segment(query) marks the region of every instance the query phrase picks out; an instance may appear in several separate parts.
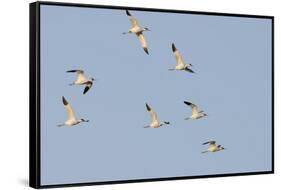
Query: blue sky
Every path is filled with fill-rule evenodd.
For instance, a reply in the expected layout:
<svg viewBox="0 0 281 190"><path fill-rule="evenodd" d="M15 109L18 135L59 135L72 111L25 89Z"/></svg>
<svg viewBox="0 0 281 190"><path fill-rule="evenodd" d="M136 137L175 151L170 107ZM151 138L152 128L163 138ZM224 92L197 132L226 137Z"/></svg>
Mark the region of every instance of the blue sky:
<svg viewBox="0 0 281 190"><path fill-rule="evenodd" d="M183 14L131 11L131 14L137 18L142 26L150 28L151 32L145 33L150 55L145 55L135 35L121 35L131 27L124 10L50 6L43 5L41 9L41 179L42 185L104 181L201 175L261 171L271 171L271 20L263 19ZM86 95L82 95L83 87L67 85L75 79L75 74L65 73L71 69L84 69L87 76L99 79ZM63 95L72 106L78 118L90 119L89 123L80 124L74 127L59 127L55 126L65 121L66 115L61 99ZM196 74L167 71L176 64L170 47L173 42L178 48L185 62L193 64ZM170 121L172 126L155 129L146 129L142 127L150 123L150 119L145 107L145 102L149 103L160 119ZM192 101L208 114L206 118L195 121L183 119L191 114L190 109L182 101ZM214 154L200 154L206 147L201 144L209 140L215 140L227 149Z"/></svg>

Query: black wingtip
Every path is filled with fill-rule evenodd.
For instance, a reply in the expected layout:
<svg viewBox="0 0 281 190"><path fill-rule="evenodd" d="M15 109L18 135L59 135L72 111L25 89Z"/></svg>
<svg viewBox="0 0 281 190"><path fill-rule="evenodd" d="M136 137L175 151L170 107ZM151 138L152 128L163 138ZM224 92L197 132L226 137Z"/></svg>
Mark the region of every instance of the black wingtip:
<svg viewBox="0 0 281 190"><path fill-rule="evenodd" d="M172 44L172 51L175 52L177 50L173 42Z"/></svg>
<svg viewBox="0 0 281 190"><path fill-rule="evenodd" d="M67 105L68 103L64 96L62 96L62 100L64 105Z"/></svg>
<svg viewBox="0 0 281 190"><path fill-rule="evenodd" d="M127 16L131 16L130 12L127 10L126 11Z"/></svg>
<svg viewBox="0 0 281 190"><path fill-rule="evenodd" d="M215 144L217 142L213 140L205 142L201 145L211 144Z"/></svg>
<svg viewBox="0 0 281 190"><path fill-rule="evenodd" d="M83 92L83 94L86 94L90 88L91 87L86 86Z"/></svg>
<svg viewBox="0 0 281 190"><path fill-rule="evenodd" d="M151 111L151 110L150 106L146 103L146 105L147 111Z"/></svg>
<svg viewBox="0 0 281 190"><path fill-rule="evenodd" d="M163 122L168 125L170 124L170 122L166 121Z"/></svg>
<svg viewBox="0 0 281 190"><path fill-rule="evenodd" d="M149 55L148 49L147 48L143 48L147 55L148 54Z"/></svg>
<svg viewBox="0 0 281 190"><path fill-rule="evenodd" d="M77 70L67 70L69 71L65 71L68 72L77 72Z"/></svg>
<svg viewBox="0 0 281 190"><path fill-rule="evenodd" d="M192 103L187 101L184 101L185 104L189 106L193 104Z"/></svg>
<svg viewBox="0 0 281 190"><path fill-rule="evenodd" d="M194 74L195 72L189 68L185 68L185 71L189 72Z"/></svg>

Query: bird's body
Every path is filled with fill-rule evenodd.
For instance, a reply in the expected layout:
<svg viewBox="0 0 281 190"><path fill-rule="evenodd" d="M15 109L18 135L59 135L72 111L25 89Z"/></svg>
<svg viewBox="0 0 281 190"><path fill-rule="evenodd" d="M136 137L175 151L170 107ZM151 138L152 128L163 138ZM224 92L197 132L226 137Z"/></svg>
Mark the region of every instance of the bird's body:
<svg viewBox="0 0 281 190"><path fill-rule="evenodd" d="M192 113L192 115L191 116L186 118L186 120L191 119L196 120L204 117L208 115L206 114L202 111L199 111L197 106L194 104L190 102L184 101L185 104L191 107Z"/></svg>
<svg viewBox="0 0 281 190"><path fill-rule="evenodd" d="M84 76L84 71L82 70L70 70L66 72L71 72L71 73L75 72L77 75L77 76L76 80L72 83L69 85L84 85L85 87L83 93L84 94L92 87L93 83L93 81L96 79L92 78L87 79L85 75Z"/></svg>
<svg viewBox="0 0 281 190"><path fill-rule="evenodd" d="M153 111L149 105L147 103L146 105L147 111L149 112L151 119L151 121L149 125L144 127L147 128L158 128L165 125L169 125L170 123L166 121L162 122L159 122L159 121L157 117L157 113Z"/></svg>
<svg viewBox="0 0 281 190"><path fill-rule="evenodd" d="M140 42L142 47L147 54L149 54L148 50L147 43L143 34L144 31L149 31L149 29L145 27L143 28L140 26L136 18L132 16L128 10L127 9L126 13L131 23L131 27L128 32L124 32L123 34L132 33L136 34L136 35L138 38Z"/></svg>
<svg viewBox="0 0 281 190"><path fill-rule="evenodd" d="M208 146L207 151L203 151L202 153L212 152L216 152L226 149L220 145L216 145L216 141L209 141L202 144L204 145L208 144Z"/></svg>
<svg viewBox="0 0 281 190"><path fill-rule="evenodd" d="M68 116L66 121L62 124L58 125L59 126L73 126L78 124L82 122L89 122L89 120L81 119L76 119L75 116L74 112L71 106L68 102L63 96L62 99L62 100L67 113L67 117Z"/></svg>
<svg viewBox="0 0 281 190"><path fill-rule="evenodd" d="M160 126L159 122L157 121L153 121L155 122L151 122L151 124L149 126L152 128L159 128Z"/></svg>
<svg viewBox="0 0 281 190"><path fill-rule="evenodd" d="M199 119L205 116L204 114L200 113L197 113L193 114L189 117L194 120Z"/></svg>
<svg viewBox="0 0 281 190"><path fill-rule="evenodd" d="M172 71L172 70L185 71L192 73L194 73L194 71L189 68L192 67L192 64L184 64L183 60L179 52L175 46L173 42L172 46L172 50L174 55L176 59L176 64L175 68L171 69L168 69Z"/></svg>
<svg viewBox="0 0 281 190"><path fill-rule="evenodd" d="M133 33L136 34L140 33L144 31L138 24L137 26L137 23L133 25L132 23L132 27L129 29L129 33Z"/></svg>

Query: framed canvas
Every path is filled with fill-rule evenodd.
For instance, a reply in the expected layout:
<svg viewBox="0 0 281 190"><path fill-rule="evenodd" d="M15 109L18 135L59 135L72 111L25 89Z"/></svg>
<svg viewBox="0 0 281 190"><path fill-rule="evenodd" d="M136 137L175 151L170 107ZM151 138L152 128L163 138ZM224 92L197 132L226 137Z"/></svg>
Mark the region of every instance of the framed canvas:
<svg viewBox="0 0 281 190"><path fill-rule="evenodd" d="M127 7L47 2L35 2L30 4L30 186L36 188L156 181L274 173L274 17L270 16L201 12L182 10L167 10L151 8Z"/></svg>

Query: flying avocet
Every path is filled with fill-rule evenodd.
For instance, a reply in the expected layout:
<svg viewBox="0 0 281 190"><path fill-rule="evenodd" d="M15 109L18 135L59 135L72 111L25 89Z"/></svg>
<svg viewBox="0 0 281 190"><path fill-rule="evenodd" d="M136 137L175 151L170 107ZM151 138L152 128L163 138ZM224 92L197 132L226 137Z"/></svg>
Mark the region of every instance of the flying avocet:
<svg viewBox="0 0 281 190"><path fill-rule="evenodd" d="M209 144L207 145L209 145L206 151L201 152L203 153L212 152L216 152L226 149L220 145L216 145L216 141L209 141L202 144L203 145Z"/></svg>
<svg viewBox="0 0 281 190"><path fill-rule="evenodd" d="M65 98L63 95L62 100L67 113L67 120L62 124L58 125L59 127L64 126L73 126L78 124L82 122L89 122L89 120L81 119L76 119L72 108L71 106Z"/></svg>
<svg viewBox="0 0 281 190"><path fill-rule="evenodd" d="M86 94L88 90L92 87L93 83L94 80L95 82L95 79L93 78L89 78L89 79L85 77L84 72L83 70L70 70L66 72L75 73L77 74L77 76L76 80L72 83L68 85L85 85L85 87L83 93L84 94Z"/></svg>
<svg viewBox="0 0 281 190"><path fill-rule="evenodd" d="M165 125L169 125L171 123L167 121L159 122L157 116L156 112L153 111L150 106L146 103L146 108L149 113L151 118L151 122L150 125L145 126L144 128L158 128Z"/></svg>
<svg viewBox="0 0 281 190"><path fill-rule="evenodd" d="M192 119L194 120L199 119L208 115L205 113L203 112L205 111L198 111L198 107L194 104L190 102L184 101L185 104L191 107L192 113L193 114L189 117L185 118L185 120Z"/></svg>
<svg viewBox="0 0 281 190"><path fill-rule="evenodd" d="M179 52L175 46L173 42L172 44L172 50L174 55L176 59L176 64L175 68L171 69L169 69L170 71L177 70L188 71L186 72L194 73L194 71L189 68L192 67L192 64L184 64L183 60Z"/></svg>
<svg viewBox="0 0 281 190"><path fill-rule="evenodd" d="M149 54L146 40L145 39L143 33L145 31L151 31L146 27L142 28L139 24L136 18L132 16L128 10L126 10L126 13L131 23L131 27L128 32L124 32L123 34L134 33L138 38L140 42L142 47L147 54Z"/></svg>

